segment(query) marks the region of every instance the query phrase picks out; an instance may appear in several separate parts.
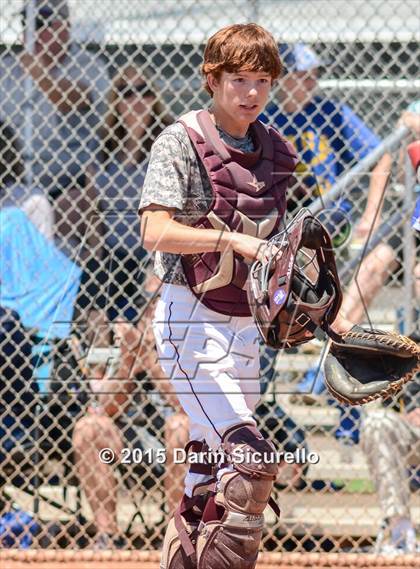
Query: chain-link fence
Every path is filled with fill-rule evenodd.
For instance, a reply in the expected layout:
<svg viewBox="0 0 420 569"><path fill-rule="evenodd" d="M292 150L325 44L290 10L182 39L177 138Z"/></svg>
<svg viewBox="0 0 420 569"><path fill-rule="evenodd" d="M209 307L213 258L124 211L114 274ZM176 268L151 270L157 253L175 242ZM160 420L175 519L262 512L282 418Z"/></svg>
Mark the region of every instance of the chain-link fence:
<svg viewBox="0 0 420 569"><path fill-rule="evenodd" d="M137 210L151 145L160 132L184 112L210 104L199 77L203 48L208 37L223 25L256 21L271 31L279 45L286 72L274 87L264 118L293 142L299 153L298 180L289 196L288 215L312 204L332 232L345 291L344 316L347 320L418 334L419 258L410 219L414 206L414 175L404 148L413 138L413 130L396 125L403 112L418 98L420 7L416 1L196 0L71 0L9 1L0 15L0 190L1 194L0 399L0 542L3 547L54 547L159 549L172 510L182 495L182 450L188 439L188 425L158 365L151 324L159 282L153 277L149 255L141 248ZM418 429L407 417L416 413L415 390L387 406L378 405L364 409L339 407L326 393L319 364L324 345L315 340L296 352L278 354L261 349L263 397L256 413L260 428L287 455L274 491L282 511L280 520L267 510L264 551L357 551L401 547L401 551L414 551L414 522L419 513L414 494L419 484Z"/></svg>

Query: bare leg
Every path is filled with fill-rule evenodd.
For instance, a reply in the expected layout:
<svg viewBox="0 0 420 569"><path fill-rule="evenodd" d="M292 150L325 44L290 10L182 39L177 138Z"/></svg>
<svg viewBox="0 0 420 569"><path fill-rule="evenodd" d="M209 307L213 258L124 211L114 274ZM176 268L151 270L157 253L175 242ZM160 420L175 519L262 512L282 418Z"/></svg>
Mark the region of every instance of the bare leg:
<svg viewBox="0 0 420 569"><path fill-rule="evenodd" d="M344 332L350 329L353 325L358 324L366 317L366 311L389 275L396 266L396 262L395 253L389 245L385 244L379 244L362 262L356 277L351 283L347 291L344 296L340 313L334 323L334 329L339 332Z"/></svg>
<svg viewBox="0 0 420 569"><path fill-rule="evenodd" d="M143 371L147 372L148 376L152 379L155 386L161 393L169 404L178 411L182 410L168 378L164 374L162 368L159 363L152 326L152 318L155 307L154 303L151 303L144 314L137 326L127 323L116 323L115 326L121 353L119 366L115 374L118 381L123 380L129 382L133 380L136 374Z"/></svg>
<svg viewBox="0 0 420 569"><path fill-rule="evenodd" d="M189 431L188 418L183 411L169 381L164 375L158 360L155 344L155 340L151 324L154 306L150 305L137 326L127 323L116 323L115 327L119 341L120 351L120 363L115 375L115 383L117 387L121 385L121 380L130 383L137 373L146 371L169 404L178 412L169 418L165 426L165 440L167 452L166 473L164 485L168 501L168 508L171 513L179 503L184 493L185 464L173 464L173 449L178 448L184 448L189 438ZM114 395L114 401L118 403L119 395ZM111 411L110 406L107 406L107 412ZM121 398L120 404L124 403ZM122 398L126 397L122 393ZM111 382L108 380L107 385Z"/></svg>
<svg viewBox="0 0 420 569"><path fill-rule="evenodd" d="M165 443L167 456L166 467L166 471L164 483L165 491L168 503L168 510L171 516L179 503L184 493L184 479L186 472L186 464L174 464L173 457L173 450L176 448L184 448L189 439L189 425L188 416L183 412L179 412L168 418L165 425Z"/></svg>
<svg viewBox="0 0 420 569"><path fill-rule="evenodd" d="M160 365L158 364L154 337L151 323L155 305L151 303L136 326L127 322L116 322L114 326L118 346L120 347L120 359L118 368L115 374L115 378L127 380L133 379L138 372L147 371L152 379L162 379L163 374Z"/></svg>
<svg viewBox="0 0 420 569"><path fill-rule="evenodd" d="M113 450L116 457L120 456L123 444L119 432L110 417L97 415L89 415L82 418L76 423L73 436L73 443L75 454L75 463L80 482L92 511L97 531L115 535L119 533L117 522L117 482L112 465L102 463L99 457L99 450L103 448L109 448Z"/></svg>

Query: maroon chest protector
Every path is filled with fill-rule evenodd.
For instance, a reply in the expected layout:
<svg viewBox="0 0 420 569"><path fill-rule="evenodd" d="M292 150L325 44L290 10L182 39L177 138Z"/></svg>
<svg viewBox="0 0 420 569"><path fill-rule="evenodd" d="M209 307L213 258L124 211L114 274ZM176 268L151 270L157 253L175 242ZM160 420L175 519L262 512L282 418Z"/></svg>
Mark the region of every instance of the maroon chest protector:
<svg viewBox="0 0 420 569"><path fill-rule="evenodd" d="M253 153L244 153L225 144L221 139L208 111L192 111L179 119L186 129L198 156L204 166L211 183L213 198L208 211L195 223L194 227L240 232L263 239L268 239L277 233L280 221L284 214L286 205L286 190L298 160L291 144L281 138L275 130L257 121L251 125L251 133L256 149ZM187 282L194 295L207 307L219 313L235 316L250 316L251 312L248 304L246 288L249 266L240 255L231 250L222 253L216 252L182 255L182 264Z"/></svg>

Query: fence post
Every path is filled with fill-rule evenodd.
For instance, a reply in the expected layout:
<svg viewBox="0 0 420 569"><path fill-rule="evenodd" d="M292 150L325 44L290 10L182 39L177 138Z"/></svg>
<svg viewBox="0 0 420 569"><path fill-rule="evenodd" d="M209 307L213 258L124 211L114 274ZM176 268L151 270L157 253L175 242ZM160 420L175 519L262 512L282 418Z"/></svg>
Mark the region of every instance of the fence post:
<svg viewBox="0 0 420 569"><path fill-rule="evenodd" d="M413 324L413 311L414 273L415 255L414 240L413 231L411 227L411 215L406 220L403 227L403 275L404 297L404 334L408 335L412 332ZM404 201L404 208L412 212L414 207L413 192L415 181L414 171L407 152L407 144L404 144L404 151L405 188Z"/></svg>

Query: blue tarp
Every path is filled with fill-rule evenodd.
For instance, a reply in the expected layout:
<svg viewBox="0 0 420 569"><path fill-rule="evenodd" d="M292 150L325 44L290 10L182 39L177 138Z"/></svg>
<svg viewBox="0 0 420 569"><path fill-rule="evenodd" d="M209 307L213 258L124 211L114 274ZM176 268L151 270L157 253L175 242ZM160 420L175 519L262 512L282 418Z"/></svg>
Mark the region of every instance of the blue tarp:
<svg viewBox="0 0 420 569"><path fill-rule="evenodd" d="M16 311L20 316L23 325L29 328L38 328L38 335L44 338L66 338L70 333L71 323L75 301L80 282L81 270L78 266L59 251L52 241L43 236L31 222L23 211L15 207L7 207L0 210L0 304Z"/></svg>

